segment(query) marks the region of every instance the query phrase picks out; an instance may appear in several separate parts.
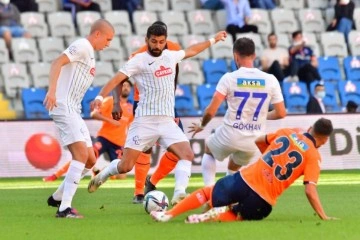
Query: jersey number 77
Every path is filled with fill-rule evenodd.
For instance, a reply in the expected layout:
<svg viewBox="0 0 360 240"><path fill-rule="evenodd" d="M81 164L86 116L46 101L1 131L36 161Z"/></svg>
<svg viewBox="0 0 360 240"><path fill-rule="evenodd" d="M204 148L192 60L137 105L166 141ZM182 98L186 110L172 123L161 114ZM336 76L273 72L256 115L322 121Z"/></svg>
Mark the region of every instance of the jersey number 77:
<svg viewBox="0 0 360 240"><path fill-rule="evenodd" d="M257 121L258 120L258 116L263 105L268 95L267 93L261 93L255 92L251 93L249 92L245 92L235 91L234 94L235 97L239 97L243 98L238 108L236 116L236 119L239 120L241 119L241 115L244 107L246 103L249 99L251 97L260 99L253 116L253 121Z"/></svg>

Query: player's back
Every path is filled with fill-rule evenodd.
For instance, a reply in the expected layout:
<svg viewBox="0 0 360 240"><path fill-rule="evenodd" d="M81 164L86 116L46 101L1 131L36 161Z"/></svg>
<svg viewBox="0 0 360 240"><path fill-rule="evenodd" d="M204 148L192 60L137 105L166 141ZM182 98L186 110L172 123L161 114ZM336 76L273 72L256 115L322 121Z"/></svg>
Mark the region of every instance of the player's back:
<svg viewBox="0 0 360 240"><path fill-rule="evenodd" d="M240 170L242 176L249 186L270 204L274 205L278 196L284 191L297 179L302 175L304 175L304 181L317 182L320 170L320 163L321 159L319 153L315 147L315 140L307 133L299 133L292 129L281 129L274 134L267 134L267 141L271 144L260 158L260 159L253 164Z"/></svg>
<svg viewBox="0 0 360 240"><path fill-rule="evenodd" d="M224 119L224 123L246 133L252 134L255 132L264 132L265 128L265 124L270 103L275 103L282 102L283 98L278 80L272 75L266 73L255 68L248 68L242 67L233 72L225 74L219 82L217 89L220 93L225 94L227 99L228 109Z"/></svg>

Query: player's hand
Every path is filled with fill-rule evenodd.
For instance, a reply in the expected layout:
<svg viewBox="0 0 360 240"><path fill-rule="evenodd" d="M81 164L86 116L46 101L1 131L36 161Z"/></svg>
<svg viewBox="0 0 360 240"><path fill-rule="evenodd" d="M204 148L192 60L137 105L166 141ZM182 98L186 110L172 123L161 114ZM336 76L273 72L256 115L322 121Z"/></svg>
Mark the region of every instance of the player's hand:
<svg viewBox="0 0 360 240"><path fill-rule="evenodd" d="M221 31L217 33L214 38L215 38L216 43L220 41L225 41L225 40L227 36L227 32L225 31Z"/></svg>
<svg viewBox="0 0 360 240"><path fill-rule="evenodd" d="M98 111L100 110L102 103L102 101L98 99L93 100L90 104L90 108L91 112L95 110Z"/></svg>
<svg viewBox="0 0 360 240"><path fill-rule="evenodd" d="M193 132L192 139L199 131L200 133L203 129L203 127L201 127L200 123L192 123L192 126L189 127L190 130L187 132L189 133Z"/></svg>
<svg viewBox="0 0 360 240"><path fill-rule="evenodd" d="M121 119L122 113L122 108L120 106L120 102L116 103L114 102L113 106L112 115L113 119L118 121L119 120Z"/></svg>
<svg viewBox="0 0 360 240"><path fill-rule="evenodd" d="M57 107L56 100L55 92L52 92L48 91L43 102L43 104L47 110L51 111L54 107Z"/></svg>

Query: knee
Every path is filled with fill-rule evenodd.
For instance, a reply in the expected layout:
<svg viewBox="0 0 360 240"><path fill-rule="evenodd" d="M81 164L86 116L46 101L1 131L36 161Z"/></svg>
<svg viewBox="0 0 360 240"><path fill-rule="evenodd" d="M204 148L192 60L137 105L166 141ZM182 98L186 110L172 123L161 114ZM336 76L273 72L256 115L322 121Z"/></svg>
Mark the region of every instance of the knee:
<svg viewBox="0 0 360 240"><path fill-rule="evenodd" d="M186 151L184 151L182 158L183 159L191 161L194 159L194 153L190 150Z"/></svg>
<svg viewBox="0 0 360 240"><path fill-rule="evenodd" d="M124 158L120 163L120 165L118 165L118 170L120 174L130 172L132 169L134 165L135 164L129 163L131 162L124 161Z"/></svg>

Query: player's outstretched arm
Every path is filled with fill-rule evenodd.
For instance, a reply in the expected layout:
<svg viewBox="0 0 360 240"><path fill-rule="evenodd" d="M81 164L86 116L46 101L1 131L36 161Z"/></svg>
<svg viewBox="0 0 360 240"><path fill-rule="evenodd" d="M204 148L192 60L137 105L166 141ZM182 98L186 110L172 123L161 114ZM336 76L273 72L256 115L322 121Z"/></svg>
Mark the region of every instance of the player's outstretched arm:
<svg viewBox="0 0 360 240"><path fill-rule="evenodd" d="M212 45L220 41L224 41L227 36L227 35L226 31L220 31L212 38L203 42L202 42L192 45L184 50L185 51L185 55L184 59L194 56L198 54L204 50L208 48Z"/></svg>
<svg viewBox="0 0 360 240"><path fill-rule="evenodd" d="M306 185L305 183L305 192L309 202L310 202L310 204L315 211L322 220L334 220L338 218L336 218L327 216L324 211L318 195L317 189L315 184L311 183L307 183Z"/></svg>

